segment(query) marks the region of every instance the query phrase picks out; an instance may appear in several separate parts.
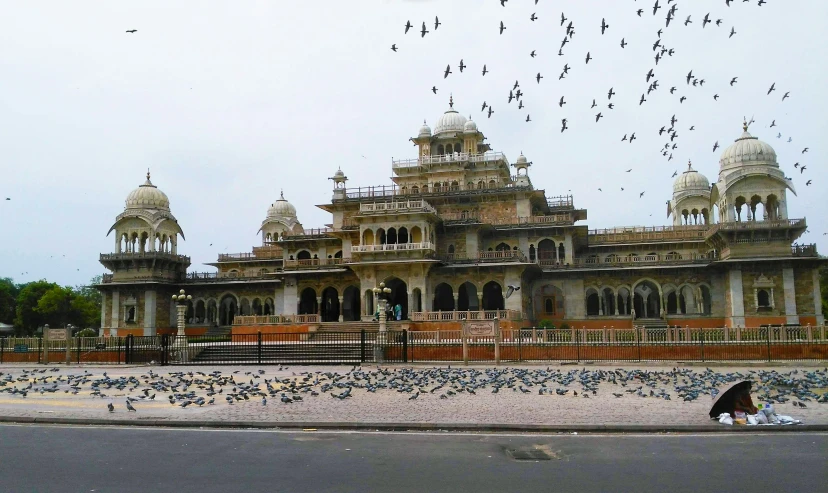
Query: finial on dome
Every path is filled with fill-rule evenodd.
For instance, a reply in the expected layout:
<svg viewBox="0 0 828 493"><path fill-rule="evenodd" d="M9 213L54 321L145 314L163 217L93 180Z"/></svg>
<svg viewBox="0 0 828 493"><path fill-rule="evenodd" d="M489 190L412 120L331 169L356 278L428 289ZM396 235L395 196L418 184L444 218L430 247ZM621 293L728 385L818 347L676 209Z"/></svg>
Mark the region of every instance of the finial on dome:
<svg viewBox="0 0 828 493"><path fill-rule="evenodd" d="M692 170L692 164L691 160L688 160L688 171L691 170Z"/></svg>
<svg viewBox="0 0 828 493"><path fill-rule="evenodd" d="M743 119L743 131L747 132L748 130L749 124L747 123L746 119L747 118Z"/></svg>
<svg viewBox="0 0 828 493"><path fill-rule="evenodd" d="M280 196L281 200L284 200L283 189L280 189Z"/></svg>
<svg viewBox="0 0 828 493"><path fill-rule="evenodd" d="M450 94L450 104L449 102L450 108L453 108L453 94Z"/></svg>
<svg viewBox="0 0 828 493"><path fill-rule="evenodd" d="M148 168L146 176L148 182L150 179L150 169Z"/></svg>
<svg viewBox="0 0 828 493"><path fill-rule="evenodd" d="M427 122L425 118L423 121L424 126L425 125L427 125Z"/></svg>

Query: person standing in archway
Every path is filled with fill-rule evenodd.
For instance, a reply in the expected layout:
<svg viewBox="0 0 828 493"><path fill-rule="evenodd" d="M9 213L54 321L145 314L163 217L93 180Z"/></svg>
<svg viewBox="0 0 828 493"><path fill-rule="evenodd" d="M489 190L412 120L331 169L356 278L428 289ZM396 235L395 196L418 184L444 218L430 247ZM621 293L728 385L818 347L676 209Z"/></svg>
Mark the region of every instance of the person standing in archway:
<svg viewBox="0 0 828 493"><path fill-rule="evenodd" d="M401 320L402 310L401 304L397 303L394 307L394 312L395 320L399 321Z"/></svg>

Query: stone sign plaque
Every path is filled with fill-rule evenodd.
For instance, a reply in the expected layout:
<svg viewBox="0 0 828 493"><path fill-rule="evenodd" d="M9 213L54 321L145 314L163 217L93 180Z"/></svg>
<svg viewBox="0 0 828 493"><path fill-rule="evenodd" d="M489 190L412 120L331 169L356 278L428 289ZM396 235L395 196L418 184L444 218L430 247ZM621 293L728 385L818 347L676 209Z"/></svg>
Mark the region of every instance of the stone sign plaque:
<svg viewBox="0 0 828 493"><path fill-rule="evenodd" d="M68 338L68 329L48 329L46 336L47 336L47 340L54 341L66 341Z"/></svg>
<svg viewBox="0 0 828 493"><path fill-rule="evenodd" d="M497 335L497 320L487 320L483 321L469 321L464 324L465 336L482 337L488 336L493 337Z"/></svg>

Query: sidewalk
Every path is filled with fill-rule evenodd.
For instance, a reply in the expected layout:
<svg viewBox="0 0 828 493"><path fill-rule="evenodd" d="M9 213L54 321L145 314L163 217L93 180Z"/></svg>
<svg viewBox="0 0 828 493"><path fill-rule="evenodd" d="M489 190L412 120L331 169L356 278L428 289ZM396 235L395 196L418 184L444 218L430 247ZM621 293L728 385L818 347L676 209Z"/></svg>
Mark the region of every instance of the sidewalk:
<svg viewBox="0 0 828 493"><path fill-rule="evenodd" d="M373 393L361 388L353 388L352 397L337 399L321 390L322 382L313 388L320 394L300 393L302 400L288 404L280 403L281 383L273 382L278 393L264 405L258 395L229 405L224 398L234 385L216 386L215 404L182 408L167 401L171 391L149 390L157 399L132 402L137 412L127 412L125 398L142 396L148 370L164 377L176 372L193 373L195 378L205 380L198 372L206 374L217 371L226 376L233 375L238 386L258 383L265 390L264 379L301 379L301 372L329 372L345 375L351 367L291 367L280 371L278 367L233 366L153 367L63 367L57 372L36 373L35 378L47 377L46 383L36 382L25 397L4 392L11 387L24 388L31 380L17 381L25 370L46 369L42 367L0 366L0 380L11 374L15 380L0 388L0 421L53 422L179 426L266 426L314 428L459 429L500 431L507 430L544 431L728 431L736 429L710 420L707 414L712 401L711 395L700 395L697 400L686 402L677 396L676 385L682 386L682 376L677 377L677 384L659 382L655 387L643 386L645 398L626 391L641 385L632 381L625 387L605 381L598 382L596 392L585 398L581 383L576 380L566 385L549 382L550 394L538 395L539 386L518 390L523 384L518 379L514 389L503 387L493 394L491 385L478 387L474 396L464 391L440 398L450 386L431 393L436 384L420 385L427 391L410 401L415 392L400 392L391 388L379 388ZM794 398L785 403L774 404L778 413L792 416L810 426L800 428L828 430L828 404L810 401L805 408L792 406ZM651 373L670 372L674 366L612 365L550 366L552 372L579 372L583 368L590 372L641 369ZM135 390L133 384L121 390L100 388L107 398L90 396L92 379L103 378L104 371L112 379L135 377L140 384ZM55 393L36 391L42 387L51 387L57 376L78 375L89 372L90 383L83 384L77 395L63 392L70 387L61 381ZM709 367L723 374L758 372L758 367ZM206 386L194 382L188 390L208 399ZM649 389L659 394L662 388L671 400L649 396ZM795 368L773 367L760 370L787 373ZM774 431L793 427L751 427L745 429ZM543 366L514 366L535 372L547 369ZM492 367L452 368L484 372ZM571 389L564 397L555 393L554 388ZM403 367L391 367L389 381ZM828 388L810 388L819 395L828 392ZM798 379L814 369L798 369ZM704 372L706 367L686 367L694 372ZM115 413L106 410L109 402L115 405ZM365 366L362 370L368 372L377 368ZM754 388L754 403L760 401ZM343 391L343 387L332 389L337 394Z"/></svg>

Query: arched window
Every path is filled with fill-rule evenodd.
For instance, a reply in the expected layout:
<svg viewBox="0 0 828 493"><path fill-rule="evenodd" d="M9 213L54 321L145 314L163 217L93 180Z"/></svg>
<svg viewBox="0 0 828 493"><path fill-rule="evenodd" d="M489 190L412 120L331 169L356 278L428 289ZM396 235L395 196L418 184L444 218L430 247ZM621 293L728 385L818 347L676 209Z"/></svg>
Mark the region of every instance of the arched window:
<svg viewBox="0 0 828 493"><path fill-rule="evenodd" d="M453 255L455 252L455 248L453 244L450 244L448 247L447 251L449 255Z"/></svg>
<svg viewBox="0 0 828 493"><path fill-rule="evenodd" d="M451 191L459 191L459 184L457 181L453 181L451 184Z"/></svg>
<svg viewBox="0 0 828 493"><path fill-rule="evenodd" d="M496 188L496 184L495 180L490 180L488 184L488 188L492 189Z"/></svg>
<svg viewBox="0 0 828 493"><path fill-rule="evenodd" d="M454 152L458 153L462 152L462 147L460 143L455 143L454 146Z"/></svg>
<svg viewBox="0 0 828 493"><path fill-rule="evenodd" d="M419 194L419 190L420 191L418 186L415 185L411 187L411 193L414 194Z"/></svg>
<svg viewBox="0 0 828 493"><path fill-rule="evenodd" d="M529 252L530 262L535 262L536 258L536 250L534 244L530 244Z"/></svg>
<svg viewBox="0 0 828 493"><path fill-rule="evenodd" d="M437 151L438 155L442 155L445 154L444 147L443 143L442 145L441 143L439 146L438 144Z"/></svg>
<svg viewBox="0 0 828 493"><path fill-rule="evenodd" d="M300 260L306 260L311 259L311 253L306 250L302 250L297 253L297 259Z"/></svg>
<svg viewBox="0 0 828 493"><path fill-rule="evenodd" d="M764 289L759 289L757 293L757 302L758 308L765 308L767 309L771 308L771 304L769 292Z"/></svg>

